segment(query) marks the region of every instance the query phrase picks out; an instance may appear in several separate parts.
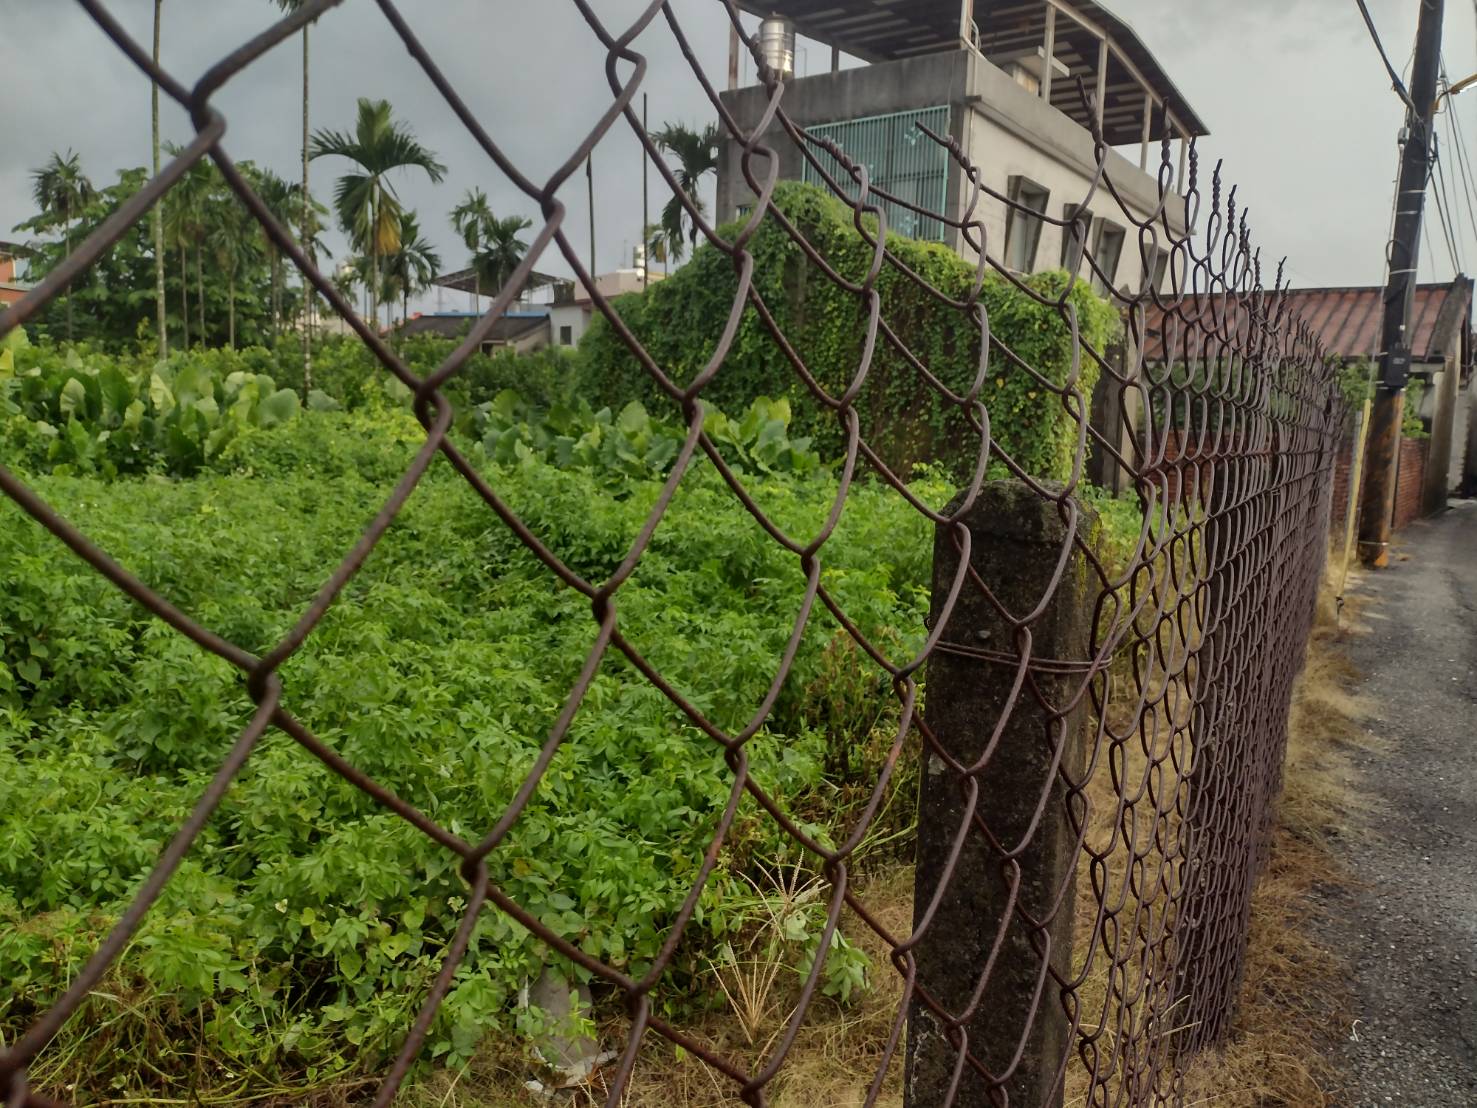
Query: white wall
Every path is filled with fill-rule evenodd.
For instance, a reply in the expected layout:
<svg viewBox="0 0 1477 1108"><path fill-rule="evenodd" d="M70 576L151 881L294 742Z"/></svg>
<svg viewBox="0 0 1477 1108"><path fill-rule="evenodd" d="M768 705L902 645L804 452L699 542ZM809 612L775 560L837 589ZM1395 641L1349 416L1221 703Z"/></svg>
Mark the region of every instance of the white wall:
<svg viewBox="0 0 1477 1108"><path fill-rule="evenodd" d="M592 312L586 307L576 304L551 305L550 312L550 343L555 346L560 346L561 327L570 327L572 338L571 346L577 345L588 328Z"/></svg>

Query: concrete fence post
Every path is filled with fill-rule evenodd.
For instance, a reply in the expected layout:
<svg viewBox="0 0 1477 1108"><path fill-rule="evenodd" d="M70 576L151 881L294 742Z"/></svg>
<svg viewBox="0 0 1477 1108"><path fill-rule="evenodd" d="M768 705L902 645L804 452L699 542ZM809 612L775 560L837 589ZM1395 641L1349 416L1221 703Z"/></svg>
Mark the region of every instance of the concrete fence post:
<svg viewBox="0 0 1477 1108"><path fill-rule="evenodd" d="M1048 969L1070 978L1078 833L1068 819L1066 775L1079 779L1084 763L1087 696L1076 696L1087 677L1084 666L1032 667L1030 680L1015 697L1017 629L973 582L966 581L927 666L925 719L940 748L959 765L979 770L961 773L927 748L920 785L915 886L916 987L948 1014L940 1016L916 991L909 1013L905 1102L908 1108L1001 1105L1035 1108L1062 1104L1062 1073L1073 1044L1059 988ZM1044 612L1029 623L1032 658L1056 662L1088 659L1096 581L1079 550L1071 549L1059 578L1060 553L1071 537L1055 505L1016 480L987 483L962 523L972 536L971 567L1013 619L1023 619L1050 593ZM940 526L935 537L932 624L937 627L961 561L953 532ZM972 825L951 868L950 861L962 825L970 821L969 797L973 786L977 794ZM1097 516L1082 508L1076 534L1094 535ZM942 897L925 927L925 915L941 885ZM989 1076L961 1056L960 1041ZM984 757L1003 717L998 743Z"/></svg>

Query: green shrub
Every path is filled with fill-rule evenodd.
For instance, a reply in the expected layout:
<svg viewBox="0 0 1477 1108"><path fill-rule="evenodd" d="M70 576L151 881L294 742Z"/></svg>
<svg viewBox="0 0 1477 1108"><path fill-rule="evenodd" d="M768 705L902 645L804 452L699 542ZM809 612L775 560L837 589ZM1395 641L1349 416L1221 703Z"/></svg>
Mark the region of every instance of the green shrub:
<svg viewBox="0 0 1477 1108"><path fill-rule="evenodd" d="M473 423L483 457L504 465L538 460L568 467L590 468L638 479L660 479L670 471L689 432L684 425L653 419L638 401L631 401L615 415L608 407L594 413L584 401L573 407L561 405L541 413L528 405L513 390L505 390L492 402L478 406ZM742 419L736 421L713 409L704 415L704 431L723 454L727 465L741 472L811 473L821 468L821 459L809 450L809 439L790 439L788 432L792 417L788 401L760 397L753 401Z"/></svg>
<svg viewBox="0 0 1477 1108"><path fill-rule="evenodd" d="M1429 432L1419 414L1427 383L1424 378L1412 377L1407 384L1402 416L1401 435L1405 438L1416 440L1429 439Z"/></svg>
<svg viewBox="0 0 1477 1108"><path fill-rule="evenodd" d="M490 354L474 353L443 389L456 407L462 411L493 400L502 391L512 389L541 410L572 402L576 370L574 352L558 347L522 354L502 349ZM315 342L313 361L313 384L350 409L379 401L393 377L356 335L328 336ZM391 345L415 374L425 377L440 368L457 347L459 340L429 335L390 340ZM303 371L300 338L284 340L270 353L278 380L302 393Z"/></svg>
<svg viewBox="0 0 1477 1108"><path fill-rule="evenodd" d="M276 731L259 745L120 965L32 1073L32 1084L81 1080L76 1096L194 1096L229 1072L289 1087L380 1067L410 1023L466 901L457 858L378 806ZM0 599L0 973L8 986L0 1030L7 1041L63 988L129 898L252 710L238 675L151 619L7 503L0 504L0 559L12 584ZM460 836L476 840L497 821L535 760L596 637L588 600L553 577L446 466L437 464L304 648L283 668L284 704L344 757ZM152 587L232 641L260 653L281 637L362 531L422 433L404 410L305 414L275 435L245 433L222 455L242 472L113 484L75 476L37 477L38 491ZM616 652L608 652L533 800L488 862L496 884L561 935L636 975L649 967L689 886L733 784L721 750ZM805 591L804 569L743 510L709 464L698 458L618 601L622 634L712 721L733 732L745 725L767 691ZM880 675L818 605L775 713L746 749L755 779L817 836L838 838L853 815L824 777L826 762L845 750L856 778L872 781L886 753L861 720L821 711ZM932 526L891 491L864 485L854 490L835 536L821 549L824 584L856 623L901 662L922 640ZM661 486L609 468L558 469L533 456L485 472L529 527L577 572L597 582L621 564ZM503 913L485 911L429 1042L430 1055L463 1060L482 1037L517 1025L516 994L550 954ZM700 954L746 923L750 867L793 859L784 838L747 796L693 927L654 1001L669 1015L708 1001ZM835 492L834 475L755 471L746 482L767 513L794 536L821 528ZM825 986L839 998L855 985L863 963L845 947L827 965ZM944 487L924 479L918 493L941 501ZM140 1043L163 1073L138 1066Z"/></svg>
<svg viewBox="0 0 1477 1108"><path fill-rule="evenodd" d="M30 470L112 476L153 472L187 475L203 467L244 431L281 426L296 418L299 398L265 374L252 372L249 361L220 351L196 352L159 362L106 355L80 345L60 349L12 344L0 369L0 446L7 461Z"/></svg>
<svg viewBox="0 0 1477 1108"><path fill-rule="evenodd" d="M1070 330L1054 312L993 273L986 281L981 301L994 339L983 395L996 443L1029 473L1063 480L1076 452L1078 424L1061 397L1041 385L1001 353L1001 342L1054 385L1066 382L1078 358ZM835 396L845 389L861 363L868 319L859 299L825 276L771 219L751 241L755 286L789 340L823 387ZM956 409L946 406L912 366L879 335L868 378L856 401L863 437L895 471L906 474L914 462L941 460L955 473L972 469L980 440ZM618 312L665 373L684 386L706 367L732 307L738 284L732 260L706 244L673 277L617 301ZM813 438L823 458L837 457L845 446L841 422L809 393L751 306L743 313L728 358L702 396L723 411L742 411L758 396L791 398L798 434ZM907 276L889 264L877 281L884 319L935 376L956 392L967 389L978 371L979 327L967 313L943 309ZM860 282L871 264L872 251L856 232L850 210L814 187L789 182L776 187L775 204L844 278ZM656 414L671 410L673 404L600 316L580 344L580 392L595 404L618 407L635 398ZM968 294L976 270L944 246L888 236L891 250L923 280L955 299ZM1078 281L1069 297L1084 341L1101 351L1118 331L1113 309ZM1029 277L1027 284L1043 297L1059 297L1068 277L1057 271ZM1094 362L1082 356L1076 388L1089 398L1098 373Z"/></svg>

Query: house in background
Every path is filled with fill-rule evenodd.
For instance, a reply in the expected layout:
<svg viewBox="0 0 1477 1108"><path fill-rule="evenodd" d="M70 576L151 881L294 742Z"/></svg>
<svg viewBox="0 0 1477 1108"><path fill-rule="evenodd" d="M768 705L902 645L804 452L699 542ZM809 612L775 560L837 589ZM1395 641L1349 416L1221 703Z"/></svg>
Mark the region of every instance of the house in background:
<svg viewBox="0 0 1477 1108"><path fill-rule="evenodd" d="M484 353L507 349L521 354L548 347L576 348L596 313L593 299L582 282L536 273L532 274L521 296L494 324L481 346ZM451 338L462 337L482 314L476 311L442 311L416 314L399 328L404 335L433 334ZM660 281L664 274L646 273L638 267L597 275L594 288L606 299L643 291L648 284ZM433 282L437 287L471 293L475 292L474 273L469 269L439 277ZM492 296L482 293L484 311L492 304Z"/></svg>
<svg viewBox="0 0 1477 1108"><path fill-rule="evenodd" d="M1448 284L1419 284L1416 289L1408 342L1411 350L1411 379L1423 382L1418 413L1430 439L1402 441L1397 473L1396 526L1445 509L1450 488L1461 482L1466 441L1465 414L1458 398L1462 384L1470 378L1473 362L1473 279L1462 275ZM1291 306L1318 334L1325 349L1345 362L1378 361L1384 294L1383 287L1339 287L1288 290ZM1336 520L1343 518L1347 505L1353 444L1346 443L1337 462L1333 511Z"/></svg>
<svg viewBox="0 0 1477 1108"><path fill-rule="evenodd" d="M1184 233L1187 141L1208 130L1131 28L1093 0L912 0L905 4L863 0L741 0L739 7L766 18L759 31L767 65L793 75L795 32L832 46L832 72L787 80L781 106L814 137L833 140L851 159L866 165L873 184L930 211L962 219L972 192L964 171L918 125L957 142L967 159L979 167L984 185L1061 224L1026 215L985 195L973 215L985 225L988 254L1021 274L1077 264L1102 291L1106 284L1137 293L1148 279L1162 288L1169 254L1156 248L1143 260L1137 234L1113 197L1101 190L1080 210L1096 168L1091 126L1099 126L1108 145L1107 170L1126 208L1143 221L1159 206L1160 143L1166 136L1179 144L1165 217L1176 234ZM743 146L726 135L720 152L717 203L719 220L733 219L747 212L755 199L742 171ZM908 236L944 242L972 261L976 257L957 229L893 203L884 203L890 229ZM780 158L779 178L822 183L823 178L776 122L763 137ZM758 126L769 101L767 89L757 86L723 92L723 104L745 130ZM828 153L812 150L833 177L849 180ZM1104 276L1079 262L1083 245L1091 250ZM1079 90L1079 79L1097 99L1093 118ZM870 63L840 70L841 51ZM755 177L766 172L756 155ZM1081 243L1072 226L1086 228Z"/></svg>
<svg viewBox="0 0 1477 1108"><path fill-rule="evenodd" d="M1445 509L1450 488L1461 481L1465 434L1459 394L1473 367L1473 279L1460 275L1450 283L1417 285L1409 334L1412 382L1422 382L1417 413L1427 436L1403 436L1398 457L1394 527ZM1378 361L1384 294L1383 286L1286 289L1281 300L1314 331L1326 352L1346 364ZM1203 297L1189 297L1165 313L1152 308L1147 313L1144 347L1144 363L1160 366L1193 360L1195 350L1185 348L1182 318L1202 310ZM1335 460L1332 514L1335 525L1346 518L1357 433L1352 417ZM1222 328L1229 334L1248 326L1245 312L1222 305ZM1201 443L1194 450L1202 453L1215 447Z"/></svg>
<svg viewBox="0 0 1477 1108"><path fill-rule="evenodd" d="M32 287L29 283L19 281L16 272L19 260L26 256L25 247L15 243L0 241L0 307L6 307L18 301Z"/></svg>

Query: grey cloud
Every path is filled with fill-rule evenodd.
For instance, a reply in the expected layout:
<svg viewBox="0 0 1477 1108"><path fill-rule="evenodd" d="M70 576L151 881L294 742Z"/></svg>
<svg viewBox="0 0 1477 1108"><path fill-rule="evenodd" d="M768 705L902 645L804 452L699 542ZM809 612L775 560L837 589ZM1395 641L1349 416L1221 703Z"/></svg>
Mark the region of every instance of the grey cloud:
<svg viewBox="0 0 1477 1108"><path fill-rule="evenodd" d="M1289 255L1299 283L1374 283L1380 280L1400 111L1353 7L1342 0L1110 0L1109 6L1134 26L1214 132L1202 146L1207 161L1224 155L1268 255ZM529 176L540 181L568 156L612 99L604 71L605 51L569 0L402 0L402 8L490 134ZM149 160L149 86L70 0L0 0L0 69L12 94L0 147L0 234L31 214L28 173L54 149L75 148L96 180ZM407 174L398 184L452 269L464 261L445 214L469 186L485 187L498 213L538 217L537 207L494 167L416 67L372 0L347 0L312 31L313 125L347 127L358 96L385 97L451 169L440 187ZM300 142L300 46L295 40L279 47L226 85L217 101L228 122L227 149L297 178ZM186 82L280 15L271 0L165 0L164 64ZM640 151L622 123L596 149L598 261L602 270L627 262L641 226ZM645 84L652 123L707 121L713 113L660 17L635 42L650 61ZM716 0L676 0L675 9L711 79L726 79L726 18ZM1372 7L1397 64L1408 56L1414 7L1399 0L1378 0ZM1448 61L1454 77L1475 69L1471 11L1449 4ZM582 258L588 243L584 174L577 171L559 192L568 209L565 231ZM143 42L150 36L150 0L113 0L109 8ZM594 8L614 28L624 28L645 0L595 0ZM166 107L165 133L180 142L192 133L182 111ZM320 161L312 169L315 191L326 198L339 168ZM1426 255L1423 277L1449 277L1450 263ZM812 45L801 63L819 69L825 51ZM662 200L660 180L652 173L653 216ZM539 267L568 272L552 254ZM1477 107L1459 104L1459 118L1470 121ZM1465 247L1477 250L1477 236L1465 229Z"/></svg>

